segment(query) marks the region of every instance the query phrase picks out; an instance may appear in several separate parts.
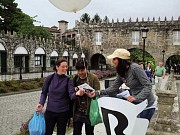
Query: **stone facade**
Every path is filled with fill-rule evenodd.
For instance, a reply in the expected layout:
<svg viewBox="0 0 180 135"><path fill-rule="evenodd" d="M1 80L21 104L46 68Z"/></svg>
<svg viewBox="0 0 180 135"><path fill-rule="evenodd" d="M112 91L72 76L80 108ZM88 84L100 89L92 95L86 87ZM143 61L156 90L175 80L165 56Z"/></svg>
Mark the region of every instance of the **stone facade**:
<svg viewBox="0 0 180 135"><path fill-rule="evenodd" d="M24 59L23 67L28 68L27 72L33 72L40 71L43 66L44 70L53 70L50 64L51 54L54 51L58 53L58 57L62 57L64 51L66 50L70 52L70 66L72 66L73 60L73 54L77 52L80 58L81 56L81 47L83 48L83 52L88 61L90 66L95 67L99 66L99 64L110 64L110 61L106 60L106 56L110 54L117 48L122 48L131 49L136 48L143 49L143 41L141 37L141 27L146 26L149 30L146 40L145 45L145 50L154 57L156 63L162 60L162 50L165 50L165 54L164 56L165 62L171 55L180 55L180 17L176 20L167 20L166 18L162 21L160 18L156 21L153 17L153 20L148 19L147 21L141 20L143 21L138 21L138 19L134 22L131 21L131 19L127 22L123 21L121 22L112 20L112 23L105 23L105 22L93 24L89 24L77 21L74 29L68 30L68 22L64 21L59 21L59 26L60 24L62 30L58 29L61 31L66 31L63 33L61 32L61 38L51 40L47 40L39 38L34 39L31 37L27 38L17 37L16 34L8 33L7 34L1 33L0 36L0 49L1 57L0 67L2 67L2 64L7 65L7 72L13 73L17 70L14 65L14 60L15 52L18 47L23 47L28 51ZM43 65L35 65L35 53L38 48L44 49L43 60ZM69 38L70 43L74 42L73 45L65 45L64 39ZM173 37L175 37L178 41L175 46ZM177 36L173 34L177 32ZM4 49L1 50L1 47L4 47ZM79 33L80 37L76 35ZM25 72L25 69L22 70Z"/></svg>
<svg viewBox="0 0 180 135"><path fill-rule="evenodd" d="M141 37L141 32L140 32L142 27L145 26L149 29L149 31L147 35L145 47L145 50L154 57L156 63L163 60L162 59L162 50L165 50L164 60L166 61L170 56L175 55L180 55L180 43L176 44L178 45L173 45L173 32L176 31L180 31L180 17L176 20L172 19L167 21L166 17L163 21L161 19L155 20L155 18L153 18L153 20L148 19L146 22L143 18L142 21L138 21L138 17L135 22L132 22L130 18L128 22L123 21L119 22L118 19L115 23L113 19L111 23L109 23L87 24L82 22L76 21L76 25L75 28L78 29L81 35L82 43L83 46L87 47L90 52L90 58L95 54L99 54L101 49L103 49L103 55L106 59L106 56L110 54L117 48L124 48L128 49L137 48L142 49L143 47L143 41ZM133 45L132 33L136 31L136 32L139 32L138 44ZM102 36L101 45L96 45L96 33L99 32L103 35ZM110 61L107 62L110 63Z"/></svg>
<svg viewBox="0 0 180 135"><path fill-rule="evenodd" d="M48 68L50 66L49 57L53 50L58 51L58 48L56 47L56 43L51 40L47 40L46 43L44 39L40 39L34 40L31 38L29 39L25 38L21 38L14 36L16 35L12 35L6 34L8 35L0 34L0 43L4 46L5 50L7 53L7 58L1 58L3 59L7 59L7 72L13 73L17 69L14 66L14 56L15 50L19 47L23 47L27 50L29 58L29 63L28 68L29 66L29 71L32 72L40 67L37 66L35 69L35 52L38 47L40 47L44 49L46 54L46 63Z"/></svg>

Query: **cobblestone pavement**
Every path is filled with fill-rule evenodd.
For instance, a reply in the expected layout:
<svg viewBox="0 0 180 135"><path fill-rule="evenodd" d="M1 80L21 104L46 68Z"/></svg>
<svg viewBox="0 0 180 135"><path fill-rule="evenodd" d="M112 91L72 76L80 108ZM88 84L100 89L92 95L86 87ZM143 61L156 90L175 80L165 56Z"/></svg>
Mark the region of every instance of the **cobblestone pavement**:
<svg viewBox="0 0 180 135"><path fill-rule="evenodd" d="M20 94L7 96L4 96L0 97L0 135L13 135L19 132L19 129L21 125L21 123L27 121L31 116L35 110L36 108L36 106L39 100L40 94L41 91L38 91L34 92ZM104 81L100 81L101 83L101 89L105 88L104 87Z"/></svg>
<svg viewBox="0 0 180 135"><path fill-rule="evenodd" d="M24 122L28 120L28 118L30 118L34 111L35 111L37 103L38 103L40 94L41 91L38 91L34 92L20 94L7 96L0 97L0 135L13 135L17 133L18 132L22 122ZM103 124L100 124L95 127L95 135L105 135L105 129ZM100 81L101 87L101 89L104 89L104 81ZM84 129L83 131L83 135L84 135ZM68 135L72 135L71 133Z"/></svg>
<svg viewBox="0 0 180 135"><path fill-rule="evenodd" d="M28 120L31 116L35 110L39 99L40 93L40 91L36 92L33 92L21 94L13 95L8 96L0 97L0 135L13 135L17 133L18 132L22 122L24 122Z"/></svg>

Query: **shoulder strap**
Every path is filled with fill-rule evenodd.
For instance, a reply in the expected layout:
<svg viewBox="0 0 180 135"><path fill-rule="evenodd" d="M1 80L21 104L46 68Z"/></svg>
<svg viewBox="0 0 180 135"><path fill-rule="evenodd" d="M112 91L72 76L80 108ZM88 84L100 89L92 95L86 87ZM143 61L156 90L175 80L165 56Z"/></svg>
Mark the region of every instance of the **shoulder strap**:
<svg viewBox="0 0 180 135"><path fill-rule="evenodd" d="M76 76L73 78L74 87L77 87L77 81L78 75L74 75Z"/></svg>
<svg viewBox="0 0 180 135"><path fill-rule="evenodd" d="M55 73L53 73L50 78L48 82L48 88L47 86L48 90L49 92L49 87L51 82L53 78Z"/></svg>

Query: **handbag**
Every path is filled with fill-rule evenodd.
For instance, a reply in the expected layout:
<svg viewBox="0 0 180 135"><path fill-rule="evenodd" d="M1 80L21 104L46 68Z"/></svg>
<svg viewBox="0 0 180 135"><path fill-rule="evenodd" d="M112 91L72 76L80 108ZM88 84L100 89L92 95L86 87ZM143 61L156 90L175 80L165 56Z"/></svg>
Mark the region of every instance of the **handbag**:
<svg viewBox="0 0 180 135"><path fill-rule="evenodd" d="M100 123L102 123L102 119L99 111L98 101L96 100L98 100L97 96L96 98L91 100L90 106L89 119L90 117L91 126L94 126Z"/></svg>
<svg viewBox="0 0 180 135"><path fill-rule="evenodd" d="M45 135L46 128L44 116L42 113L43 112L34 112L33 118L30 120L29 125L29 131L30 135Z"/></svg>

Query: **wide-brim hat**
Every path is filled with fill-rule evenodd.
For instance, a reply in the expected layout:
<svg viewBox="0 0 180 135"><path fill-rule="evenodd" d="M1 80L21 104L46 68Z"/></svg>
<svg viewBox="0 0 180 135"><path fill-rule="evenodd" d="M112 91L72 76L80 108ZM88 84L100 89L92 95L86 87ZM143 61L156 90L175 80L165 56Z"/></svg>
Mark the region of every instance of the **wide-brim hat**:
<svg viewBox="0 0 180 135"><path fill-rule="evenodd" d="M106 57L109 59L117 58L126 59L130 59L130 52L128 50L122 48L118 49L117 49L113 52L114 53Z"/></svg>

